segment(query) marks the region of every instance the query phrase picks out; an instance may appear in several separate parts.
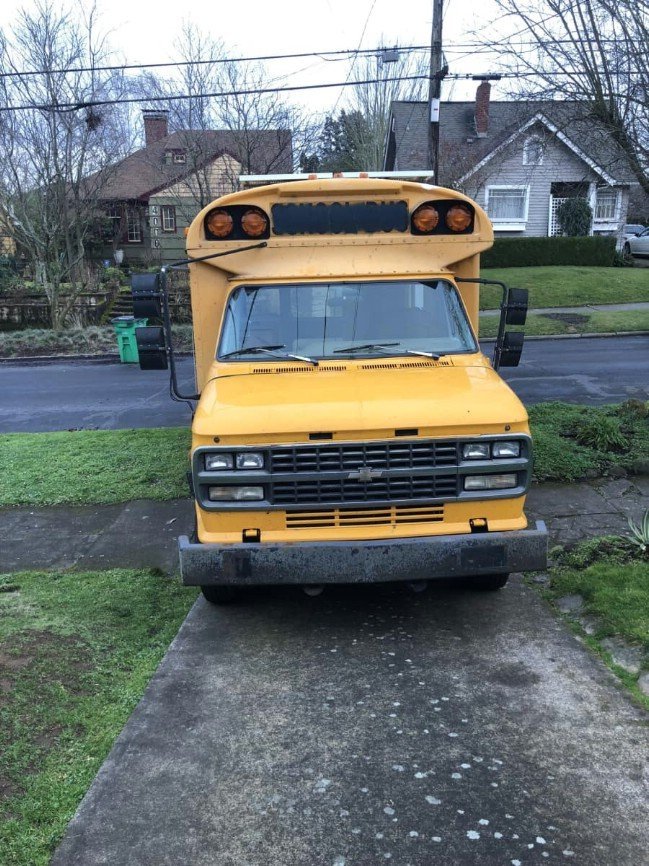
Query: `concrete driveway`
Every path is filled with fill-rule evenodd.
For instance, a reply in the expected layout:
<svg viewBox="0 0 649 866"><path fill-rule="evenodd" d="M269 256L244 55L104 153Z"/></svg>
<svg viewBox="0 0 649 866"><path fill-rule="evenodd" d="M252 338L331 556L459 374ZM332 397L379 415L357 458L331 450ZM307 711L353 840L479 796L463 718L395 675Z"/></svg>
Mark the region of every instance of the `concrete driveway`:
<svg viewBox="0 0 649 866"><path fill-rule="evenodd" d="M633 707L612 677L548 611L538 596L515 579L499 594L477 594L455 587L436 586L418 596L397 587L337 588L314 600L293 591L264 591L246 604L219 610L199 599L86 797L51 866L373 866L384 863L402 866L573 863L583 866L639 866L647 863L646 715Z"/></svg>

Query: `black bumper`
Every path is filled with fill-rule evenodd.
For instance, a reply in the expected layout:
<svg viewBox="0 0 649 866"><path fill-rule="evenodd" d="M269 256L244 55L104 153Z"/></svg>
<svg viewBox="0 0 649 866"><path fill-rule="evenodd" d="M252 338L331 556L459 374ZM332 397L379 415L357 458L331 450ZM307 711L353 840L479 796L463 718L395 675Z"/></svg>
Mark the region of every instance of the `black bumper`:
<svg viewBox="0 0 649 866"><path fill-rule="evenodd" d="M547 532L544 522L538 521L535 529L506 532L496 532L369 541L218 545L214 544L192 544L186 535L178 539L182 580L187 585L333 584L364 583L461 577L476 575L541 570L547 566Z"/></svg>

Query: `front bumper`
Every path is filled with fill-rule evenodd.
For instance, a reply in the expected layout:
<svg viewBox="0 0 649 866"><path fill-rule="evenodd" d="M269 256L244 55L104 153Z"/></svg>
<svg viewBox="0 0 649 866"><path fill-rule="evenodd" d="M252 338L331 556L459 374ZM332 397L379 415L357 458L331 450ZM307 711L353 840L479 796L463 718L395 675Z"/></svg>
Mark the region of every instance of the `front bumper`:
<svg viewBox="0 0 649 866"><path fill-rule="evenodd" d="M287 543L277 544L240 544L226 545L190 543L187 536L180 536L178 540L182 581L188 585L337 584L419 580L541 570L547 566L547 530L543 521L537 521L536 529L371 541Z"/></svg>

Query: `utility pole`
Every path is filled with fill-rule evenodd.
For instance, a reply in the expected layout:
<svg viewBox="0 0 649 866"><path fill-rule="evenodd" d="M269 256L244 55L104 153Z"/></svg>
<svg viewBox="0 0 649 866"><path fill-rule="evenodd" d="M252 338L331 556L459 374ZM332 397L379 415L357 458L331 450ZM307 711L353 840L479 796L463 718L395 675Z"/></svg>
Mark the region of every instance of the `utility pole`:
<svg viewBox="0 0 649 866"><path fill-rule="evenodd" d="M443 59L442 46L442 34L443 0L433 0L433 8L429 84L429 117L428 140L428 162L432 170L433 183L439 184L438 170L439 166L439 124L441 81L445 74L446 70L442 68Z"/></svg>

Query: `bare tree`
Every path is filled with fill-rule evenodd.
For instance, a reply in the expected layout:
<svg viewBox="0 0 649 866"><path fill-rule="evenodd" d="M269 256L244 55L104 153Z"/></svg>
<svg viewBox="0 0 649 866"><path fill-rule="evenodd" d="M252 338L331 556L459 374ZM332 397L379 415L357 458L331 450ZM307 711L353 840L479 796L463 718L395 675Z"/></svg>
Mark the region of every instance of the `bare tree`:
<svg viewBox="0 0 649 866"><path fill-rule="evenodd" d="M582 132L590 138L600 131L614 141L643 190L649 194L649 0L495 0L503 16L499 20L499 28L503 28L503 19L510 19L515 30L513 37L481 40L499 56L503 68L518 75L514 93L518 98L552 100L578 102ZM566 122L574 122L574 111L565 110ZM606 141L602 138L600 148L603 155L606 150ZM609 159L619 159L609 147Z"/></svg>
<svg viewBox="0 0 649 866"><path fill-rule="evenodd" d="M73 108L57 106L75 106L116 97L122 88L122 74L94 69L107 64L109 54L105 40L97 31L96 9L91 8L82 24L75 22L70 13L45 1L21 12L14 30L8 33L0 32L3 77L0 85L0 169L0 221L32 269L36 284L43 288L49 302L52 327L63 327L80 292L86 287L88 276L84 263L86 244L96 224L102 187L108 180L107 166L129 146L119 109L111 107ZM81 66L92 71L79 71Z"/></svg>
<svg viewBox="0 0 649 866"><path fill-rule="evenodd" d="M293 170L294 156L315 133L316 125L303 109L277 99L275 95L259 92L269 86L269 75L263 66L247 64L228 59L223 44L202 33L195 24L184 24L176 47L177 56L183 64L175 76L166 80L151 74L142 76L137 83L137 90L143 97L168 96L169 101L151 103L152 107L167 109L178 143L187 154L187 169L178 203L182 208L189 201L201 207L219 195L238 188L240 173L268 173ZM220 172L214 171L211 161L215 151L215 133L218 129L220 145L227 141L228 155L220 162ZM187 94L187 99L170 99L180 93Z"/></svg>
<svg viewBox="0 0 649 866"><path fill-rule="evenodd" d="M219 101L219 116L222 127L236 134L240 146L238 156L243 173L255 173L262 174L291 171L295 166L298 154L311 148L317 134L318 125L305 109L282 100L272 94L259 92L268 88L270 79L267 70L260 64L243 64L232 61L224 66L221 84L222 90L228 94ZM258 132L267 133L260 136Z"/></svg>
<svg viewBox="0 0 649 866"><path fill-rule="evenodd" d="M358 83L350 89L347 104L350 110L360 112L366 123L358 126L360 140L355 143L355 148L364 170L378 170L382 168L387 135L391 103L396 100L419 101L427 97L429 56L424 53L405 52L397 48L389 49L379 50L376 55L365 55L354 63L351 79L357 82L371 81L371 83Z"/></svg>

